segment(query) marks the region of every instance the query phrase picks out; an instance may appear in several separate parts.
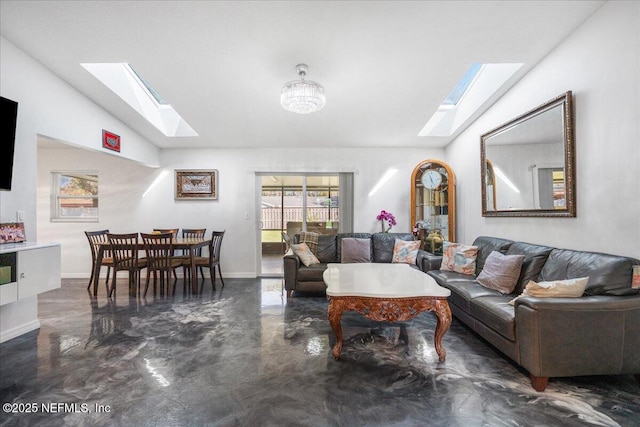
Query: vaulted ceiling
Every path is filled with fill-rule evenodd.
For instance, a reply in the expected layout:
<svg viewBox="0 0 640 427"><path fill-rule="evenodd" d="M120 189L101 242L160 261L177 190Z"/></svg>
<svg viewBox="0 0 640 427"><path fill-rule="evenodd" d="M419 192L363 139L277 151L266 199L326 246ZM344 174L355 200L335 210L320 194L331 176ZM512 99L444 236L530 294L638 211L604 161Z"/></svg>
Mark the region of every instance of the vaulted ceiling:
<svg viewBox="0 0 640 427"><path fill-rule="evenodd" d="M257 1L0 1L0 28L2 36L159 147L443 147L454 137L417 137L419 132L472 63L524 63L523 68L470 119L475 118L599 8L604 1ZM167 138L79 65L94 62L126 62L132 64L198 133L197 137ZM285 82L296 79L295 65L304 61L310 67L308 78L320 82L326 89L327 105L322 111L307 116L286 112L279 104L280 90Z"/></svg>

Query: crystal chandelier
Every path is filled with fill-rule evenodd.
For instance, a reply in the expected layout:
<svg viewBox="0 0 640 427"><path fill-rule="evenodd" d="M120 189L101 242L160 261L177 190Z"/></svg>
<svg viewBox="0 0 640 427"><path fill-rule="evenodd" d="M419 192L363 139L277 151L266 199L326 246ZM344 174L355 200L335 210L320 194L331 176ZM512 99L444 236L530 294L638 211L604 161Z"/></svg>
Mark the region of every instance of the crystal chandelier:
<svg viewBox="0 0 640 427"><path fill-rule="evenodd" d="M300 114L307 114L321 110L324 106L326 101L323 87L318 83L313 81L305 80L305 76L309 67L305 64L299 64L295 67L300 77L300 80L291 81L285 84L281 91L281 104L283 108L289 111Z"/></svg>

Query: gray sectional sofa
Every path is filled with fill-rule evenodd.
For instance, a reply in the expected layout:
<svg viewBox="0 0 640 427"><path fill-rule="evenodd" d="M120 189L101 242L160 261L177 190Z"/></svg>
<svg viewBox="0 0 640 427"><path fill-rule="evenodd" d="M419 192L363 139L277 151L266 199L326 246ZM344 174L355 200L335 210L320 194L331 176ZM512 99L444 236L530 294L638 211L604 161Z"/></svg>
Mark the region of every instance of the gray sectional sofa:
<svg viewBox="0 0 640 427"><path fill-rule="evenodd" d="M478 247L475 276L440 270L442 257L429 254L422 259L421 269L431 275L440 285L452 290L449 302L453 315L530 373L532 386L538 391L544 391L550 377L621 374L634 374L640 382L640 293L631 287L633 266L640 264L637 259L607 254L561 249L498 238L482 236L477 238L472 245ZM508 255L524 255L524 260L516 287L512 294L505 295L481 285L475 280L492 250ZM537 282L590 277L582 298L545 298L524 296L509 304L514 297L519 295L530 279Z"/></svg>
<svg viewBox="0 0 640 427"><path fill-rule="evenodd" d="M296 255L284 255L284 277L286 293L288 299L293 291L312 292L323 292L327 289L323 279L323 275L328 263L340 263L342 258L342 239L349 238L371 239L371 251L370 258L372 262L391 263L396 239L408 241L415 240L412 233L342 233L335 235L318 235L317 257L321 264L305 266ZM428 253L419 249L415 269L423 264L423 259ZM297 233L293 238L293 244L299 243L300 237Z"/></svg>

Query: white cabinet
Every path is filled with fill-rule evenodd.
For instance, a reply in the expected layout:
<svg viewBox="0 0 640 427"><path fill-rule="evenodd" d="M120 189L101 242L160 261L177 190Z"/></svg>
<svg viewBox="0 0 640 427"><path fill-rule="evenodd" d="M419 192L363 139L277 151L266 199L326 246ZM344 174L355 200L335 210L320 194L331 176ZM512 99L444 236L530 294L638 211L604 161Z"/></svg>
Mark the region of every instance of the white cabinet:
<svg viewBox="0 0 640 427"><path fill-rule="evenodd" d="M11 303L17 301L18 297L17 286L17 282L12 282L0 285L0 306Z"/></svg>
<svg viewBox="0 0 640 427"><path fill-rule="evenodd" d="M61 287L61 257L60 246L51 246L37 249L21 251L17 253L17 269L18 299L22 299L57 288Z"/></svg>
<svg viewBox="0 0 640 427"><path fill-rule="evenodd" d="M61 246L55 243L41 244L33 242L0 245L0 266L11 266L11 282L0 286L0 343L16 337L39 328L40 324L38 317L38 294L42 293L61 286Z"/></svg>
<svg viewBox="0 0 640 427"><path fill-rule="evenodd" d="M15 271L15 280L0 286L0 306L4 305L42 293L57 288L61 287L61 249L59 245L33 245L22 248L16 248L15 252L10 251L11 248L0 248L0 264L10 265Z"/></svg>

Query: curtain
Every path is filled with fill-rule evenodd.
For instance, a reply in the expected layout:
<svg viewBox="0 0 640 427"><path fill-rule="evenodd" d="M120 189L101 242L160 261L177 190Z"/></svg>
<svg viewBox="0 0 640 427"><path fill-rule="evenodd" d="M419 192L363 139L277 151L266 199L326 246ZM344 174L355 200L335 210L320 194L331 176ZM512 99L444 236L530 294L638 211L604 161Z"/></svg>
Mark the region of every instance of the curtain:
<svg viewBox="0 0 640 427"><path fill-rule="evenodd" d="M344 233L353 232L354 222L354 174L350 172L348 173L338 173L339 181L339 226L338 233Z"/></svg>

